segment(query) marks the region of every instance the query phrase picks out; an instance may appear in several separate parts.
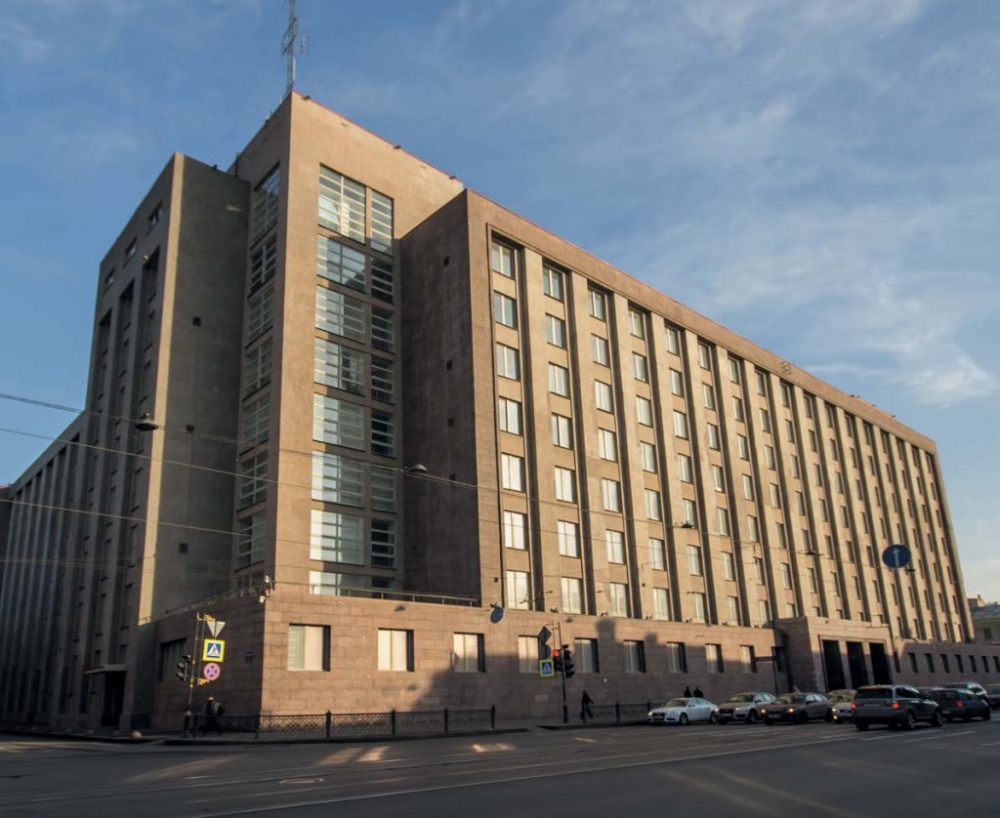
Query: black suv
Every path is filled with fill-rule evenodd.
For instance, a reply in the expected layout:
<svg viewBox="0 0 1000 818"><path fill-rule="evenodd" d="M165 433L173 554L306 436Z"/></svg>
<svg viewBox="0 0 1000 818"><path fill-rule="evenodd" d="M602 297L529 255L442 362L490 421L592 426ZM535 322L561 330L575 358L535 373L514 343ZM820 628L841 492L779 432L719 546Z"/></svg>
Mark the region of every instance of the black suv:
<svg viewBox="0 0 1000 818"><path fill-rule="evenodd" d="M873 685L859 688L856 692L853 705L855 724L858 730L867 730L871 724L886 724L911 730L917 722L925 721L936 727L943 725L942 716L937 702L927 697L915 688L905 685Z"/></svg>

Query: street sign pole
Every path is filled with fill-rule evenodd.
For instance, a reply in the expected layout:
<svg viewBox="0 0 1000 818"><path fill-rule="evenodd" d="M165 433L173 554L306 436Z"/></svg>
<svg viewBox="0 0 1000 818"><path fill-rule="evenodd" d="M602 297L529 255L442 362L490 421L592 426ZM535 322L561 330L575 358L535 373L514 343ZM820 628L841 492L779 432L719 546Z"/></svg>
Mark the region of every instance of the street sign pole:
<svg viewBox="0 0 1000 818"><path fill-rule="evenodd" d="M565 666L563 665L560 672L562 695L562 709L563 723L567 725L569 721L568 714L568 709L566 683ZM561 623L556 623L557 637L557 643L561 648L562 644L561 633Z"/></svg>
<svg viewBox="0 0 1000 818"><path fill-rule="evenodd" d="M201 645L205 628L206 617L211 618L196 611L195 649L192 659L192 665L189 672L187 705L184 722L184 734L193 738L197 736L194 729L193 706L196 681L201 675L201 656L202 650Z"/></svg>

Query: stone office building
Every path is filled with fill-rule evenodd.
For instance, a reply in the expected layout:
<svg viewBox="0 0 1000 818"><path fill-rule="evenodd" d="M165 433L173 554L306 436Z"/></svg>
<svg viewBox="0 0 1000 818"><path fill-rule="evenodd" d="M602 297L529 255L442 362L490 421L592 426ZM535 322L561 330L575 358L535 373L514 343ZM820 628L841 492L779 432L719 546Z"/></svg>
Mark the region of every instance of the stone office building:
<svg viewBox="0 0 1000 818"><path fill-rule="evenodd" d="M172 158L101 263L86 409L6 493L0 621L0 719L70 728L178 727L189 689L173 675L179 657L196 652L199 616L225 621L222 677L196 690L196 708L209 688L235 713L292 714L497 706L504 717L557 715L560 685L538 677L538 631L545 625L576 654L571 696L585 685L597 701L644 702L699 684L713 699L741 689L826 689L897 678L923 683L1000 676L1000 649L975 644L935 443L465 187L462 183L297 93L291 93L225 172L178 154ZM909 546L913 570L889 569L879 557L891 543Z"/></svg>

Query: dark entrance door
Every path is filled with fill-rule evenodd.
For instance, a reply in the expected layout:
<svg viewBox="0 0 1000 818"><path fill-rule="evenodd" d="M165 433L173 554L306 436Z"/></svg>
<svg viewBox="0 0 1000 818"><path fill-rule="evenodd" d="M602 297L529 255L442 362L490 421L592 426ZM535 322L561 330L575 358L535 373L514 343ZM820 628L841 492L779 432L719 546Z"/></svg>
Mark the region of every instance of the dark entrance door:
<svg viewBox="0 0 1000 818"><path fill-rule="evenodd" d="M827 690L845 689L846 685L846 679L844 674L842 657L838 640L822 640L822 644Z"/></svg>
<svg viewBox="0 0 1000 818"><path fill-rule="evenodd" d="M125 671L116 671L106 673L104 677L104 704L101 719L101 727L117 728L122 714L125 682Z"/></svg>
<svg viewBox="0 0 1000 818"><path fill-rule="evenodd" d="M865 658L864 644L860 642L846 642L847 646L848 660L851 678L852 687L856 688L869 684L869 678ZM873 652L873 666L875 665L874 648L872 644Z"/></svg>
<svg viewBox="0 0 1000 818"><path fill-rule="evenodd" d="M887 655L884 644L880 643L870 643L869 648L871 656L874 680L876 684L892 684L892 678Z"/></svg>

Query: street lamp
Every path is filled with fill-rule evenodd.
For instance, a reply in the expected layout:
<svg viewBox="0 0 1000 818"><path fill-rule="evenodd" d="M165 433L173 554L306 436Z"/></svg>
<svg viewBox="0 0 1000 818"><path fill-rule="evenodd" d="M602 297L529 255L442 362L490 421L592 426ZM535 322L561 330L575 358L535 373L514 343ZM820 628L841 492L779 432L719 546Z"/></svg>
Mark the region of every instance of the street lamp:
<svg viewBox="0 0 1000 818"><path fill-rule="evenodd" d="M134 425L135 429L141 432L151 432L160 428L158 424L153 420L149 412L144 412L138 421L136 421Z"/></svg>

